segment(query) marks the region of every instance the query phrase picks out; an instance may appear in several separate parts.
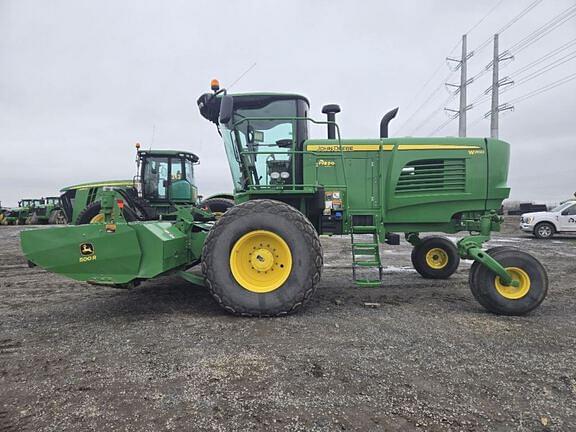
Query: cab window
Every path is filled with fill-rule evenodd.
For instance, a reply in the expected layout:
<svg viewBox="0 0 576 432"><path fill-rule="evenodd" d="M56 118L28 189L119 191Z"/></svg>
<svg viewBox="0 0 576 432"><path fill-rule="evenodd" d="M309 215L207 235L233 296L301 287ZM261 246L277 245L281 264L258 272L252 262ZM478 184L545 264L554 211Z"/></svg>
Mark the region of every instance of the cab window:
<svg viewBox="0 0 576 432"><path fill-rule="evenodd" d="M145 197L153 199L167 199L168 170L169 172L168 158L149 158L146 162L143 183Z"/></svg>

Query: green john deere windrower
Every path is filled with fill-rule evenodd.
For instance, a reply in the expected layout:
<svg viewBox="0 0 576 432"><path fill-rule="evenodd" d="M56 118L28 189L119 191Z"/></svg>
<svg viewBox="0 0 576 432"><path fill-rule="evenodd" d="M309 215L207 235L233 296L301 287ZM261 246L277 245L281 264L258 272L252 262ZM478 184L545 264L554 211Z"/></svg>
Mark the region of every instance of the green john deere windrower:
<svg viewBox="0 0 576 432"><path fill-rule="evenodd" d="M379 252L379 243L399 244L401 232L413 248L412 263L424 278L446 279L457 270L460 258L474 260L468 279L473 295L486 309L499 314L520 315L535 309L547 295L548 281L545 269L536 258L518 249L506 247L482 249L492 231L499 231L501 219L496 213L509 193L507 182L510 145L500 140L477 138L388 138L388 122L397 114L394 109L381 120L379 139L341 139L335 115L340 109L336 104L323 107L328 121L313 121L309 116L309 102L305 97L293 94L258 93L229 95L213 81L212 92L201 96L197 102L202 116L217 125L223 141L234 184L236 205L216 221L199 209L180 208L176 222L123 222L112 193L104 194L102 201L102 223L72 227L23 231L22 249L30 261L50 271L95 284L127 286L175 271L191 282L206 285L219 305L231 313L248 316L279 316L297 311L311 298L320 280L323 258L319 235L350 235L353 279L362 288L382 285L382 264ZM420 237L422 232L469 232L455 244L441 236ZM308 130L310 123L327 125L328 139L309 139ZM202 276L185 271L201 264Z"/></svg>

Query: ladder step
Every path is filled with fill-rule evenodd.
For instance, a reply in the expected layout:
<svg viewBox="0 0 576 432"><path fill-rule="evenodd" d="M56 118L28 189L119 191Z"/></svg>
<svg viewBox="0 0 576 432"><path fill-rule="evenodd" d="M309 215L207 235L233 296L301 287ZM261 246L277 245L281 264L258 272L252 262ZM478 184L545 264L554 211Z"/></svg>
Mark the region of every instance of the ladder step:
<svg viewBox="0 0 576 432"><path fill-rule="evenodd" d="M379 245L376 243L372 243L354 242L356 243L352 243L352 247L355 248L377 248Z"/></svg>
<svg viewBox="0 0 576 432"><path fill-rule="evenodd" d="M376 231L376 227L374 226L353 226L352 229L353 233L375 233Z"/></svg>
<svg viewBox="0 0 576 432"><path fill-rule="evenodd" d="M379 280L362 279L358 279L354 281L357 286L366 287L377 287L381 286L381 281Z"/></svg>
<svg viewBox="0 0 576 432"><path fill-rule="evenodd" d="M353 266L368 267L380 267L381 264L380 261L372 260L374 261L359 261L353 262Z"/></svg>

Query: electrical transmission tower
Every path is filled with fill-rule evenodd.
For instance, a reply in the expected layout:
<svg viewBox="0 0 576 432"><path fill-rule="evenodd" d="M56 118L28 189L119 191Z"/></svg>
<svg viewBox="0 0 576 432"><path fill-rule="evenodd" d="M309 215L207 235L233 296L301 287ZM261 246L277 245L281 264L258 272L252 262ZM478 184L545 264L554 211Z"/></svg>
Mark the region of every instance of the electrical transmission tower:
<svg viewBox="0 0 576 432"><path fill-rule="evenodd" d="M447 86L456 88L456 92L459 93L459 109L455 110L447 108L444 109L449 112L453 112L459 119L459 137L466 137L466 113L472 106L467 104L467 85L471 83L474 79L467 79L467 61L473 54L473 52L468 55L467 48L467 36L465 33L462 37L462 53L460 59L456 59L447 57L448 62L449 61L458 63L456 69L460 69L460 85L446 83Z"/></svg>
<svg viewBox="0 0 576 432"><path fill-rule="evenodd" d="M499 102L499 97L500 87L513 84L514 82L507 77L501 80L499 78L499 63L502 61L514 58L506 53L501 57L499 53L499 34L494 34L494 46L492 66L491 106L491 109L489 113L491 122L490 123L490 134L491 138L498 138L499 130L499 114L501 111L512 110L514 106L507 103L500 105Z"/></svg>

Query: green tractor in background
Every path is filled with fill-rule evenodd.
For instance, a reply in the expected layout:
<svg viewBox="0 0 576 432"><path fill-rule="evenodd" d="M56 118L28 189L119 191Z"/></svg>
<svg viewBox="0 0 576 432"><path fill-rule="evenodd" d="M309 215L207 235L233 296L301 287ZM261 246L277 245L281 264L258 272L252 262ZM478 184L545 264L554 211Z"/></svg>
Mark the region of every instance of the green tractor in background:
<svg viewBox="0 0 576 432"><path fill-rule="evenodd" d="M1 202L0 203L0 224L4 224L3 223L5 216L6 212L10 209L2 207Z"/></svg>
<svg viewBox="0 0 576 432"><path fill-rule="evenodd" d="M25 224L30 221L29 217L32 215L36 207L41 207L44 203L43 199L23 199L18 202L17 207L7 209L4 214L2 224L7 225L21 225Z"/></svg>
<svg viewBox="0 0 576 432"><path fill-rule="evenodd" d="M113 188L122 208L121 215L127 222L154 220L176 220L176 206L199 206L217 214L222 214L234 205L233 196L228 194L219 194L200 201L194 175L194 167L199 161L198 156L189 152L173 150L141 150L137 143L137 175L131 180L121 180L86 183L67 187L61 190L61 199L65 216L71 224L78 225L101 222L104 218L101 209L101 201L104 190Z"/></svg>
<svg viewBox="0 0 576 432"><path fill-rule="evenodd" d="M25 224L29 225L46 224L66 224L67 222L64 212L61 205L60 198L56 196L57 197L50 197L42 198L39 203L34 206L25 220Z"/></svg>
<svg viewBox="0 0 576 432"><path fill-rule="evenodd" d="M508 315L524 315L540 305L548 291L548 273L537 259L523 251L511 247L483 248L492 231L499 231L502 218L496 213L509 193L507 182L510 145L500 140L481 138L450 138L388 137L388 123L398 110L392 110L382 118L378 139L342 139L334 115L341 110L336 104L323 107L328 121L315 121L309 117L310 105L305 97L295 94L258 93L229 95L213 81L213 93L203 94L197 102L202 116L216 125L223 141L234 184L236 205L215 221L197 208L178 208L176 221L125 222L112 190L102 192L102 223L58 229L28 230L21 233L22 250L31 263L79 281L126 288L161 275L176 273L195 284L206 285L216 302L230 313L243 316L283 316L300 310L314 295L321 277L324 260L320 235L345 235L350 237L352 278L359 287L381 287L383 275L379 244L398 245L401 233L413 247L412 264L424 278L447 279L457 270L460 259L473 260L468 281L474 298L490 312ZM309 139L309 123L327 124L328 139ZM455 244L446 238L434 234L421 238L424 232L467 233ZM186 271L200 265L202 276Z"/></svg>

